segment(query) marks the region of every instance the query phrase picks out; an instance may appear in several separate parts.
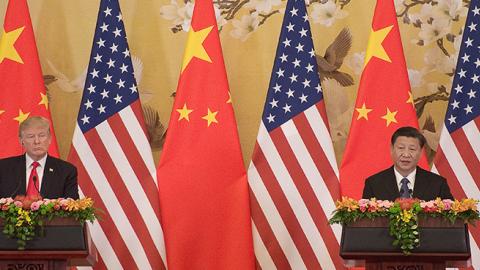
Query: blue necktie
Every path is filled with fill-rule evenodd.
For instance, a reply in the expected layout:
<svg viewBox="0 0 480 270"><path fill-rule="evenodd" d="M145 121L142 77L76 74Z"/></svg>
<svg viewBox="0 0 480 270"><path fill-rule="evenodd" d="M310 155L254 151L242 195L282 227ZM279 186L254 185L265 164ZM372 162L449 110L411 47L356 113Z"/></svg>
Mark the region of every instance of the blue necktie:
<svg viewBox="0 0 480 270"><path fill-rule="evenodd" d="M409 180L407 178L403 178L400 183L401 183L400 192L400 197L403 198L411 198L411 192L409 188L408 187Z"/></svg>

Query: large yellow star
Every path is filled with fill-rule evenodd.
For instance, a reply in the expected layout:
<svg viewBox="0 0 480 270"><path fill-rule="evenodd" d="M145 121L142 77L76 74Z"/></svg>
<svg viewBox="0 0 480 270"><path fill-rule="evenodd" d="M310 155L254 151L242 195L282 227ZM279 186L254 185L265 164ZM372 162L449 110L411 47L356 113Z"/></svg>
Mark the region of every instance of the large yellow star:
<svg viewBox="0 0 480 270"><path fill-rule="evenodd" d="M387 106L387 110L386 115L382 116L381 118L386 120L386 126L388 127L392 122L397 123L398 123L395 117L398 111L391 112Z"/></svg>
<svg viewBox="0 0 480 270"><path fill-rule="evenodd" d="M361 119L362 118L366 119L367 121L368 119L368 113L372 111L372 109L370 109L366 108L366 106L364 102L361 108L356 108L356 110L358 113L357 120Z"/></svg>
<svg viewBox="0 0 480 270"><path fill-rule="evenodd" d="M379 30L375 31L372 29L368 43L366 53L364 66L366 66L372 57L376 57L385 61L390 62L391 62L391 60L388 55L383 46L382 47L382 43L393 27L393 25L391 25L386 27Z"/></svg>
<svg viewBox="0 0 480 270"><path fill-rule="evenodd" d="M9 59L16 62L23 64L23 61L14 46L15 43L23 31L25 27L21 27L16 29L9 32L6 32L4 29L0 40L0 62L1 64L5 58Z"/></svg>
<svg viewBox="0 0 480 270"><path fill-rule="evenodd" d="M39 103L37 104L40 105L44 105L47 111L48 109L48 99L47 95L46 95L42 93L40 93L41 97L41 99Z"/></svg>
<svg viewBox="0 0 480 270"><path fill-rule="evenodd" d="M19 124L23 122L23 121L27 119L30 113L31 112L24 113L20 108L19 111L19 115L13 119L19 122Z"/></svg>
<svg viewBox="0 0 480 270"><path fill-rule="evenodd" d="M414 101L411 91L409 91L408 94L409 94L409 98L407 99L406 103L412 103L410 104L414 105Z"/></svg>
<svg viewBox="0 0 480 270"><path fill-rule="evenodd" d="M208 110L207 115L203 116L202 119L207 120L207 126L210 126L212 122L217 123L218 123L217 118L216 120L216 116L218 112L219 111L213 112L212 113L208 107Z"/></svg>
<svg viewBox="0 0 480 270"><path fill-rule="evenodd" d="M178 121L182 120L183 119L187 119L185 120L189 121L189 115L193 110L187 108L187 106L185 102L182 109L176 109L176 111L180 114L179 117Z"/></svg>
<svg viewBox="0 0 480 270"><path fill-rule="evenodd" d="M194 57L204 60L211 63L212 62L208 54L203 46L204 41L213 28L213 26L209 26L198 31L195 31L191 26L189 33L186 45L185 54L183 59L182 72Z"/></svg>

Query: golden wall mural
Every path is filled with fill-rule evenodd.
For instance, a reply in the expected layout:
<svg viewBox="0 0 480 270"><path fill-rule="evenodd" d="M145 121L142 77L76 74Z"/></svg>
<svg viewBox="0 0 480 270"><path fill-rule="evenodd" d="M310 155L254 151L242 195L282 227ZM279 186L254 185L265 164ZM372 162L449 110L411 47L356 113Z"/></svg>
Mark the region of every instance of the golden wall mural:
<svg viewBox="0 0 480 270"><path fill-rule="evenodd" d="M395 0L410 81L420 125L427 139L430 160L437 146L451 86L469 1L463 0ZM155 159L158 160L169 119L182 60L184 46L193 9L193 2L185 0L120 0L129 45ZM271 72L286 1L278 0L214 0L230 87L236 114L245 163L248 165L256 138ZM38 49L61 155L65 159L69 150L87 70L99 5L99 0L76 1L54 0L29 0L29 5ZM349 128L358 85L362 69L375 0L307 0L308 10L327 109L332 137L338 161L341 159ZM2 23L7 4L7 0L1 0L0 5L0 18Z"/></svg>

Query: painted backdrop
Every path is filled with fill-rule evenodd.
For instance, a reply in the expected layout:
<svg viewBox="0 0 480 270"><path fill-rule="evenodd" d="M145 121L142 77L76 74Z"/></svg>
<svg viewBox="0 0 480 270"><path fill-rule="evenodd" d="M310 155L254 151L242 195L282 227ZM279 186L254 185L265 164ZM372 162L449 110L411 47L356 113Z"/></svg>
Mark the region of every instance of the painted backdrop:
<svg viewBox="0 0 480 270"><path fill-rule="evenodd" d="M469 1L463 0L395 0L410 80L420 125L428 141L430 161L437 146L451 85ZM184 47L194 5L189 0L120 0L134 67L155 159L159 157L181 66ZM216 5L217 22L221 30L221 40L238 126L245 164L249 162L255 141L271 71L286 1L276 0L217 0ZM99 0L77 1L51 0L30 0L29 4L39 53L61 155L65 159L69 150L86 74L99 4ZM348 133L359 80L362 69L375 0L307 0L313 38L320 70L332 136L338 161L340 161ZM324 57L327 50L339 56L336 66ZM7 0L1 0L0 5L0 19L2 23L7 4Z"/></svg>

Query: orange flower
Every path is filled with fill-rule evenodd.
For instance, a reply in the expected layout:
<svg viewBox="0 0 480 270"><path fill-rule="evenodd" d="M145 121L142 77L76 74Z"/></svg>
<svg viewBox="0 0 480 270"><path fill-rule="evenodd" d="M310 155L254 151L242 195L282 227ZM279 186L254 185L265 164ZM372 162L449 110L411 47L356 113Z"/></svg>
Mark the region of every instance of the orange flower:
<svg viewBox="0 0 480 270"><path fill-rule="evenodd" d="M477 203L480 201L473 199L462 199L461 201L455 200L452 205L451 209L456 213L464 212L470 210L477 211Z"/></svg>
<svg viewBox="0 0 480 270"><path fill-rule="evenodd" d="M22 203L22 205L21 203L23 209L30 209L32 203L38 201L42 200L42 198L40 195L28 196L21 195L17 195L14 200L14 201L18 201Z"/></svg>
<svg viewBox="0 0 480 270"><path fill-rule="evenodd" d="M418 199L410 198L399 198L394 201L397 203L399 203L401 209L404 210L408 210L412 208L414 203L418 202Z"/></svg>
<svg viewBox="0 0 480 270"><path fill-rule="evenodd" d="M359 207L358 202L355 200L354 199L343 196L341 201L338 200L336 203L336 209L339 210L346 210L349 212L357 210Z"/></svg>
<svg viewBox="0 0 480 270"><path fill-rule="evenodd" d="M84 199L77 200L69 199L66 205L66 210L71 211L84 210L88 208L93 206L93 200L90 198L82 198Z"/></svg>

